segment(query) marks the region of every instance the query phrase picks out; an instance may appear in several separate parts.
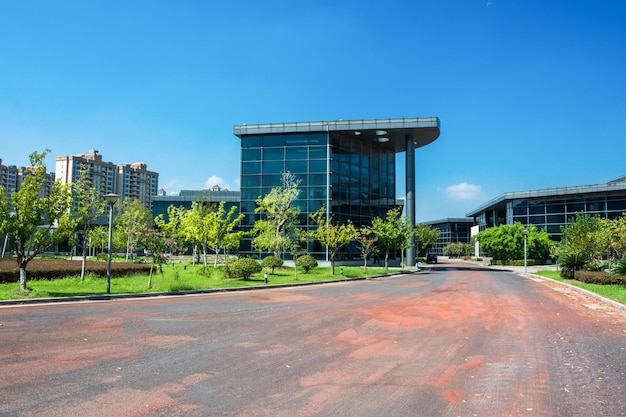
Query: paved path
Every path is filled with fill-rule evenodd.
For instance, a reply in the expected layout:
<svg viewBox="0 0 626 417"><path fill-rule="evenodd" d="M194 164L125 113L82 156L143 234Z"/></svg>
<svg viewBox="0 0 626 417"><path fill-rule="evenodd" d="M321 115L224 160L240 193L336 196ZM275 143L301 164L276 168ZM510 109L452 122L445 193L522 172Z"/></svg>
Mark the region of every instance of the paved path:
<svg viewBox="0 0 626 417"><path fill-rule="evenodd" d="M626 313L571 289L511 273L472 265L447 263L434 265L417 274L381 279L313 286L181 297L0 307L0 416L241 416L626 416Z"/></svg>

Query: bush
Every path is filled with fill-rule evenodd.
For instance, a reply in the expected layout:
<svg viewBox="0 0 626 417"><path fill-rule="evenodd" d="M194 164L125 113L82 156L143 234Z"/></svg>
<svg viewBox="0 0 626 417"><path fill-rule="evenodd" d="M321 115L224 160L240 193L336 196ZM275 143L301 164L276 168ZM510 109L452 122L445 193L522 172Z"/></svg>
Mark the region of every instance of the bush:
<svg viewBox="0 0 626 417"><path fill-rule="evenodd" d="M275 256L271 255L264 258L261 263L261 267L271 269L271 273L274 274L275 267L276 268L280 268L283 264L283 260Z"/></svg>
<svg viewBox="0 0 626 417"><path fill-rule="evenodd" d="M585 255L581 253L577 253L575 254L567 254L563 256L559 259L560 270L560 274L563 278L570 279L574 279L575 272L582 270L586 263L587 259Z"/></svg>
<svg viewBox="0 0 626 417"><path fill-rule="evenodd" d="M502 260L492 260L491 263L492 265L513 266L524 266L524 261L523 259L521 260L510 260L506 261ZM527 259L526 264L528 266L533 266L537 264L536 260L532 259Z"/></svg>
<svg viewBox="0 0 626 417"><path fill-rule="evenodd" d="M305 273L307 273L312 269L318 266L318 264L316 260L310 255L305 255L298 258L296 262L296 266L304 269Z"/></svg>
<svg viewBox="0 0 626 417"><path fill-rule="evenodd" d="M626 256L618 261L617 262L613 268L612 271L613 274L622 275L626 275Z"/></svg>
<svg viewBox="0 0 626 417"><path fill-rule="evenodd" d="M249 279L253 274L261 272L262 268L258 261L250 258L242 258L235 261L228 265L227 273L230 278L236 278Z"/></svg>
<svg viewBox="0 0 626 417"><path fill-rule="evenodd" d="M574 279L578 281L590 284L607 285L612 285L617 284L622 285L626 284L626 277L618 275L612 275L606 272L602 271L574 271Z"/></svg>

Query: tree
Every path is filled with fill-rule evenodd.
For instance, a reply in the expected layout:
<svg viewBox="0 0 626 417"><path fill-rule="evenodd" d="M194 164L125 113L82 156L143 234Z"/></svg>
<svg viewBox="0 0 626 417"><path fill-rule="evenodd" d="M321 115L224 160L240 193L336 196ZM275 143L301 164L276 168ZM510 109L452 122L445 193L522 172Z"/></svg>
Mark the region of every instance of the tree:
<svg viewBox="0 0 626 417"><path fill-rule="evenodd" d="M379 217L375 218L372 223L372 229L378 240L385 250L385 269L388 270L388 264L389 252L393 250L405 248L409 246L409 239L412 233L412 228L409 220L405 217L401 217L401 208L390 209L387 213L385 221Z"/></svg>
<svg viewBox="0 0 626 417"><path fill-rule="evenodd" d="M359 235L356 241L359 251L364 262L363 271L366 272L367 270L367 261L369 254L376 253L378 249L377 249L376 245L378 238L374 234L372 228L367 226L365 226L359 229Z"/></svg>
<svg viewBox="0 0 626 417"><path fill-rule="evenodd" d="M242 231L234 231L234 228L245 218L244 214L235 215L239 207L233 206L227 213L225 209L225 202L223 201L218 204L216 211L210 212L206 218L207 224L207 237L208 239L206 243L209 248L213 249L216 255L214 267L217 267L218 255L222 248L226 252L226 248L239 246L241 239L244 234ZM223 260L226 262L226 253Z"/></svg>
<svg viewBox="0 0 626 417"><path fill-rule="evenodd" d="M121 213L115 219L115 226L117 230L124 234L126 241L126 262L128 262L131 247L135 245L137 236L136 232L151 227L153 222L152 216L148 209L137 199L132 199L124 199L121 209Z"/></svg>
<svg viewBox="0 0 626 417"><path fill-rule="evenodd" d="M174 254L179 252L180 248L178 244L175 240L170 238L161 230L150 228L141 228L133 232L136 237L136 241L138 245L150 253L152 260L149 276L148 284L148 288L151 288L152 282L153 271L155 264L157 264L161 273L162 273L162 265L168 261L166 253Z"/></svg>
<svg viewBox="0 0 626 417"><path fill-rule="evenodd" d="M413 233L419 250L418 254L419 253L425 255L427 250L436 242L440 234L440 230L428 225L419 224L414 227Z"/></svg>
<svg viewBox="0 0 626 417"><path fill-rule="evenodd" d="M323 207L309 216L314 220L318 227L311 232L311 237L318 240L321 244L327 248L331 262L331 275L334 275L335 267L335 258L339 249L345 245L358 237L358 233L351 221L338 225L332 223L332 216L326 219L326 209Z"/></svg>
<svg viewBox="0 0 626 417"><path fill-rule="evenodd" d="M275 256L271 255L264 257L261 263L261 267L271 269L271 273L273 276L275 269L275 268L279 268L283 266L283 260Z"/></svg>
<svg viewBox="0 0 626 417"><path fill-rule="evenodd" d="M598 216L591 216L579 213L574 218L567 226L562 227L563 235L561 242L561 250L565 253L579 254L584 254L589 262L608 254L610 244L609 229L605 227L602 219Z"/></svg>
<svg viewBox="0 0 626 417"><path fill-rule="evenodd" d="M26 175L19 190L12 192L10 201L5 189L0 189L0 233L9 235L14 238L16 246L15 250L20 277L20 290L27 291L27 265L36 256L48 250L55 245L71 237L77 225L77 220L70 217L70 209L72 201L70 186L55 182L52 186L49 196L40 196L40 192L46 182L46 167L44 161L47 154L51 151L47 149L41 153L34 152L29 156L31 165L27 170Z"/></svg>
<svg viewBox="0 0 626 417"><path fill-rule="evenodd" d="M86 269L86 263L89 232L92 223L98 216L104 212L105 203L100 198L97 191L92 185L89 175L88 168L83 164L80 168L79 176L76 182L71 185L74 199L73 203L72 214L75 218L82 229L81 233L82 237L82 262L80 279L84 280Z"/></svg>
<svg viewBox="0 0 626 417"><path fill-rule="evenodd" d="M296 176L287 171L282 174L282 186L273 188L266 196L260 197L256 200L257 206L254 213L259 213L263 218L255 222L252 233L256 236L253 240L253 246L259 251L265 250L272 251L275 256L280 256L280 253L288 249L292 241L296 235L296 227L300 213L300 209L294 203L300 194L299 185L302 180L296 180Z"/></svg>
<svg viewBox="0 0 626 417"><path fill-rule="evenodd" d="M517 222L511 225L505 224L495 227L489 228L477 234L475 238L480 244L481 248L487 252L495 260L506 262L512 260L519 260L524 258L524 237L523 230L528 230L527 241L527 258L533 259L544 260L549 256L551 248L553 244L545 230L539 229L534 225L529 225L525 228L521 223Z"/></svg>

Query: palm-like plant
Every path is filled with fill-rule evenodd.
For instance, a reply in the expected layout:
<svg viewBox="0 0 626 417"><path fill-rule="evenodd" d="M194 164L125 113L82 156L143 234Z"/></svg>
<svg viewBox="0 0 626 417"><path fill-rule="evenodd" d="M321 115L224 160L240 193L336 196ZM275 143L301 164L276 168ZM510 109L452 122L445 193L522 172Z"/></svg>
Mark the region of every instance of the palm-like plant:
<svg viewBox="0 0 626 417"><path fill-rule="evenodd" d="M584 254L580 253L570 253L562 256L559 261L560 268L560 275L564 278L570 279L574 279L574 275L575 271L582 270L587 262L587 258Z"/></svg>
<svg viewBox="0 0 626 417"><path fill-rule="evenodd" d="M612 269L612 273L618 275L626 275L626 257L624 257L618 261L617 262Z"/></svg>

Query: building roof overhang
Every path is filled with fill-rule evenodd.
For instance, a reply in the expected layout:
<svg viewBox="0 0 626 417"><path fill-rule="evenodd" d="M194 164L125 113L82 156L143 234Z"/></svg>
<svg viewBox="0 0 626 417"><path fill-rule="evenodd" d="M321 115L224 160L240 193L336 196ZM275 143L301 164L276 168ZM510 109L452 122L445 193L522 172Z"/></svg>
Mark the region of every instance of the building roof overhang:
<svg viewBox="0 0 626 417"><path fill-rule="evenodd" d="M278 123L249 125L245 124L234 126L234 134L240 138L250 135L255 135L289 133L329 133L337 137L349 138L361 141L369 141L397 152L406 151L407 138L413 139L416 149L432 142L438 138L440 133L440 123L437 117L419 118L376 119L360 120L346 120L311 122Z"/></svg>

